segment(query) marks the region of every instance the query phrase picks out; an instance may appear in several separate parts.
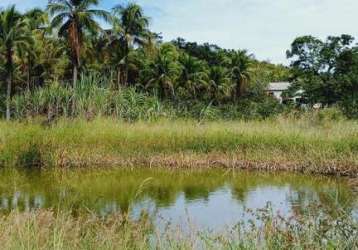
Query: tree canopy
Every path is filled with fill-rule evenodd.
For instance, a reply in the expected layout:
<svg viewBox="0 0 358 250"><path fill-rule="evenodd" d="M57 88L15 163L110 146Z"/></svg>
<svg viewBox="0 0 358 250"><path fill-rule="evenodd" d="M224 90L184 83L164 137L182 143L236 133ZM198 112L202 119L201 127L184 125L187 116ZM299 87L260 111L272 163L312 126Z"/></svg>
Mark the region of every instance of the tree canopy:
<svg viewBox="0 0 358 250"><path fill-rule="evenodd" d="M358 49L354 44L354 38L348 35L330 36L324 41L311 36L305 36L295 39L286 55L291 61L290 67L257 60L254 55L245 50L224 49L214 44L190 42L182 38L167 42L162 41L161 34L150 31L150 18L146 16L141 6L133 3L116 5L110 11L99 9L99 0L50 0L45 10L33 9L23 13L18 12L14 6L0 11L0 92L9 103L13 95L33 91L53 85L60 85L75 89L78 76L93 74L104 75L108 80L110 90L115 91L128 87L174 102L200 102L211 105L238 104L246 99L258 102L269 98L264 91L270 82L281 81L293 81L293 89L303 89L305 98L312 104L320 102L326 105L341 105L349 109L357 103L358 61ZM11 112L8 104L7 113Z"/></svg>
<svg viewBox="0 0 358 250"><path fill-rule="evenodd" d="M340 36L330 36L324 41L311 36L305 36L297 38L292 44L290 49L287 53L288 58L292 59L291 64L294 74L293 78L294 82L293 88L297 89L300 88L304 90L304 95L307 99L309 103L322 103L323 105L346 104L352 108L357 105L358 95L358 77L357 73L358 65L358 47L354 45L354 38L349 35L342 35Z"/></svg>

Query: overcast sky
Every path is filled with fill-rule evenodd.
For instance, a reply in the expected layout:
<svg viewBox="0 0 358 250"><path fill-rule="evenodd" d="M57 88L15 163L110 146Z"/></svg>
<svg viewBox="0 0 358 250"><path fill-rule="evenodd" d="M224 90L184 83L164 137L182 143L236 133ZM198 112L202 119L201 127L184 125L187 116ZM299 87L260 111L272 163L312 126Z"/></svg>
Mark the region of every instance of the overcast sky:
<svg viewBox="0 0 358 250"><path fill-rule="evenodd" d="M177 37L182 37L190 41L214 43L226 48L235 49L247 49L259 59L286 64L285 52L295 37L308 34L323 38L329 35L350 34L358 38L358 0L137 0L136 2L143 6L147 15L151 17L151 29L156 32L161 32L165 40L171 40ZM37 6L42 7L46 6L47 0L1 0L0 5L5 6L15 4L22 10ZM101 7L108 9L116 4L125 2L120 0L102 0Z"/></svg>

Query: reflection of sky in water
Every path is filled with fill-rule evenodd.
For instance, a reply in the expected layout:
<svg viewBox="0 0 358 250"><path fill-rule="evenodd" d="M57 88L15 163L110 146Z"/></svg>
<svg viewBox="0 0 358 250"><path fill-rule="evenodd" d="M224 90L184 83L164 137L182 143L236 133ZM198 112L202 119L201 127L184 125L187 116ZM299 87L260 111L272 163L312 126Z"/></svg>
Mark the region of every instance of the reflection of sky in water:
<svg viewBox="0 0 358 250"><path fill-rule="evenodd" d="M21 211L31 211L31 210L43 208L45 205L45 196L39 194L32 196L31 196L27 193L26 193L18 191L13 194L14 195L4 196L0 196L0 209L3 210L14 210L18 209Z"/></svg>
<svg viewBox="0 0 358 250"><path fill-rule="evenodd" d="M195 225L196 229L202 229L219 230L227 227L231 227L240 222L256 221L252 214L247 212L247 208L254 211L265 208L269 202L273 211L287 218L307 208L311 203L320 201L320 194L317 192L327 192L323 189L314 189L303 186L295 189L291 184L281 185L255 185L245 189L235 189L234 185L226 183L210 191L204 188L200 191L202 195L193 195L189 189L185 189L179 190L175 193L173 201L168 203L163 203L159 200L155 200L152 195L144 190L142 198L135 202L128 201L131 217L137 219L144 210L162 229L169 221L171 226L178 226L185 230L189 226ZM57 195L58 199L52 197L53 193L30 193L22 191L15 191L11 193L4 194L0 194L0 209L6 211L17 209L24 211L47 207L53 207L57 204L50 204L63 200L67 200L75 197L73 193L68 192L64 189L59 189ZM105 215L123 210L115 196L111 198L98 196L94 192L90 197L97 202L87 209L94 209L101 215ZM354 203L352 213L354 218L358 219L358 210L357 203ZM79 203L86 206L91 204ZM327 190L328 195L332 190Z"/></svg>
<svg viewBox="0 0 358 250"><path fill-rule="evenodd" d="M156 207L156 204L149 198L135 204L132 211L132 217L137 219L142 211L146 211L149 215L154 216L156 223L163 226L168 222L173 226L178 226L183 229L195 225L198 229L203 228L211 230L224 229L227 227L231 227L240 222L247 222L250 220L257 222L256 217L246 211L249 209L254 211L266 208L269 202L274 214L279 214L287 218L293 215L293 210L296 206L303 208L310 205L310 200L304 200L303 204L299 204L296 198L298 194L288 186L280 187L274 187L269 186L265 187L259 187L249 191L244 201L240 201L234 197L230 188L226 187L211 193L207 199L203 199L187 200L182 192L177 198L174 204L166 207ZM311 194L312 201L318 201L316 194ZM304 191L309 192L309 190Z"/></svg>

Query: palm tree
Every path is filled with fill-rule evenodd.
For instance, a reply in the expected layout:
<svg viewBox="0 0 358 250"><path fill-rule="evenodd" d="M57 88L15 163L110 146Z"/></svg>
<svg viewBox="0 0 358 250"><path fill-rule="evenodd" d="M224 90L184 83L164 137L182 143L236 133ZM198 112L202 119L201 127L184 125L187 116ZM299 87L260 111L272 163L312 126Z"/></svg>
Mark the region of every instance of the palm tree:
<svg viewBox="0 0 358 250"><path fill-rule="evenodd" d="M230 93L232 88L232 82L230 78L230 75L227 69L227 68L220 66L212 66L210 67L209 76L209 80L211 92L210 94L212 99L220 103L222 100L229 96Z"/></svg>
<svg viewBox="0 0 358 250"><path fill-rule="evenodd" d="M193 97L197 97L200 91L209 89L209 79L207 67L204 62L200 60L185 53L182 53L179 59L179 61L183 68L180 78L180 82L183 88L187 90L189 95Z"/></svg>
<svg viewBox="0 0 358 250"><path fill-rule="evenodd" d="M174 46L170 44L163 44L160 48L157 55L155 56L154 60L149 62L149 64L145 66L141 73L142 77L145 79L142 81L146 83L145 88L151 88L159 91L159 95L162 97L175 97L175 85L181 73L181 66L178 60L178 52Z"/></svg>
<svg viewBox="0 0 358 250"><path fill-rule="evenodd" d="M17 49L27 47L33 42L32 35L28 32L27 25L28 25L24 18L16 11L15 6L12 6L0 12L0 51L3 56L5 60L4 68L6 79L6 119L10 120L11 116L10 105L12 93L13 83L13 74L15 69L14 60L14 54Z"/></svg>
<svg viewBox="0 0 358 250"><path fill-rule="evenodd" d="M113 26L112 33L111 46L117 46L117 54L115 58L117 62L118 70L118 81L122 82L122 84L127 84L128 74L128 58L130 51L134 45L141 45L145 43L146 38L151 38L150 33L148 30L149 20L144 14L142 9L138 4L129 3L127 6L119 5L113 8ZM123 66L123 73L122 80L120 76L121 68Z"/></svg>
<svg viewBox="0 0 358 250"><path fill-rule="evenodd" d="M248 84L248 82L250 79L249 68L251 60L250 56L248 56L246 51L242 51L235 51L231 53L231 61L230 65L231 69L231 77L235 84L235 90L234 99L237 100L244 94Z"/></svg>
<svg viewBox="0 0 358 250"><path fill-rule="evenodd" d="M28 32L31 33L34 39L34 43L30 46L25 48L25 51L22 47L18 52L19 57L23 64L24 68L26 72L26 82L27 88L29 91L31 82L32 82L33 72L38 65L39 67L39 54L41 53L42 47L39 47L39 41L45 40L45 34L48 28L48 17L47 13L40 9L35 8L28 11L24 14L24 19L25 17L27 24Z"/></svg>
<svg viewBox="0 0 358 250"><path fill-rule="evenodd" d="M112 30L108 30L105 37L106 41L106 49L107 53L109 56L109 62L112 67L112 69L114 68L117 73L117 88L119 89L122 82L123 82L123 78L122 74L125 62L128 63L128 57L129 53L126 49L126 43L123 38L118 31L121 30L118 26L114 26Z"/></svg>
<svg viewBox="0 0 358 250"><path fill-rule="evenodd" d="M95 20L96 17L102 18L106 21L110 20L110 14L104 10L92 9L92 6L98 6L98 0L50 0L48 6L48 10L51 16L53 16L51 23L51 27L58 28L58 36L67 38L71 52L71 58L73 66L73 87L75 87L77 80L79 67L81 66L80 58L82 46L83 46L84 32L86 31L94 33L101 29L99 24Z"/></svg>

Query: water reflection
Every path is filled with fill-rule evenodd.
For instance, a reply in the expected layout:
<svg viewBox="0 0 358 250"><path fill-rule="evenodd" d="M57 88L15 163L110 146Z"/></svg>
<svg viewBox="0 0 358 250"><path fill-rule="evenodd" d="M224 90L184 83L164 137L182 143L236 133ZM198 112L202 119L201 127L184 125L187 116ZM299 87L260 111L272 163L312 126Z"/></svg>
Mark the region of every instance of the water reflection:
<svg viewBox="0 0 358 250"><path fill-rule="evenodd" d="M163 220L182 225L188 221L200 227L215 228L227 225L232 225L240 221L252 219L251 214L247 213L247 209L255 210L265 207L269 201L274 211L284 216L298 216L304 213L316 212L310 210L310 204L315 203L320 205L321 212L333 214L343 207L348 213L357 214L358 209L356 196L343 179L307 176L284 173L230 172L215 170L196 171L190 170L151 170L147 169L127 170L116 170L75 171L26 173L14 171L2 171L0 177L0 210L5 213L12 210L27 211L42 208L64 209L77 213L88 209L94 211L103 216L116 212L128 213L135 219L144 211L156 221Z"/></svg>
<svg viewBox="0 0 358 250"><path fill-rule="evenodd" d="M44 204L45 196L44 196L40 194L30 195L29 193L25 193L18 191L11 195L9 196L5 195L1 195L0 200L1 200L0 209L2 210L9 211L13 210L24 211L30 211L35 209L39 209L44 207Z"/></svg>

